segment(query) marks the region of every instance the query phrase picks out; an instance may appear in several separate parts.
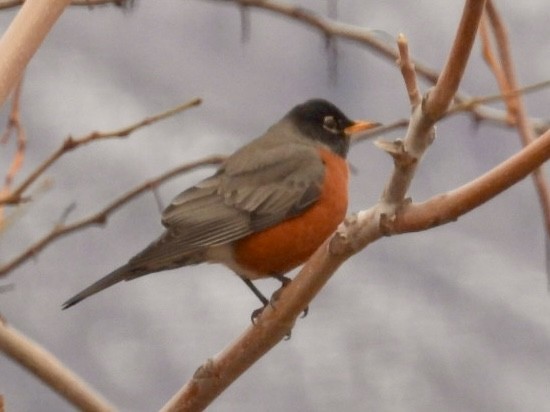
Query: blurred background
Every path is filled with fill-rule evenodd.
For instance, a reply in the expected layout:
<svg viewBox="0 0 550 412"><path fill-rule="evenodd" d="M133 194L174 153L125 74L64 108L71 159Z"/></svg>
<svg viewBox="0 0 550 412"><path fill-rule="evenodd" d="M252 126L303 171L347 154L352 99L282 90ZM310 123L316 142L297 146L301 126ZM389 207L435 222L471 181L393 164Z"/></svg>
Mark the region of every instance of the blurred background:
<svg viewBox="0 0 550 412"><path fill-rule="evenodd" d="M365 118L387 123L409 116L409 102L397 65L353 43L337 41L337 72L321 35L304 25L264 11L250 10L249 40L243 43L239 10L232 2L196 0L138 1L130 11L112 7L67 9L25 72L21 113L28 137L27 152L21 180L69 136L116 129L196 97L204 99L201 106L132 134L128 139L97 142L67 154L46 173L54 186L23 209L10 229L0 234L0 258L3 264L53 228L69 205L75 205L68 222L97 211L128 189L182 163L213 154L227 154L263 132L293 106L315 96L330 99L352 118ZM547 291L544 227L537 196L529 178L454 223L424 232L384 238L349 260L311 304L308 317L297 322L290 340L279 344L212 404L209 411L427 411L547 411L550 400L550 298ZM43 345L123 411L157 411L192 375L197 367L228 344L249 325L251 313L259 302L226 267L202 265L162 273L115 286L63 313L59 307L67 298L123 263L162 231L156 199L149 192L112 216L104 228L90 228L58 240L0 282L13 284L15 289L0 295L0 312L10 324ZM419 169L409 194L417 202L460 186L488 170L521 148L516 132L459 115L439 123L436 140ZM336 2L339 21L383 32L384 40L403 32L409 39L412 55L439 70L445 61L464 2L340 0ZM549 79L550 51L547 0L528 0L521 2L494 1L506 21L520 81L525 85ZM70 411L73 407L12 361L0 356L0 390L9 411ZM351 183L350 213L372 206L379 197L393 164L388 156L367 142L353 147L350 160L356 170ZM479 96L499 93L493 77L481 59L478 41L460 90ZM211 167L176 178L158 190L164 206L181 191L214 171ZM530 115L550 119L550 93L544 90L525 97ZM334 2L306 0L293 2L325 16ZM1 149L2 174L13 157L13 143ZM256 283L267 295L279 286L277 281L265 280ZM5 31L16 10L0 12L0 27ZM10 106L6 104L1 115L5 121ZM402 136L404 131L386 135L388 139Z"/></svg>

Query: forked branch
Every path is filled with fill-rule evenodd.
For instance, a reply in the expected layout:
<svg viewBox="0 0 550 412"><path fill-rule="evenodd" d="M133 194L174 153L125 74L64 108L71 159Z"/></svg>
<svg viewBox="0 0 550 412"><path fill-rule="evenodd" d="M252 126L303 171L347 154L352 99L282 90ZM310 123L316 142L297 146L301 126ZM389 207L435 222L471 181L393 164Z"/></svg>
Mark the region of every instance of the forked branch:
<svg viewBox="0 0 550 412"><path fill-rule="evenodd" d="M256 324L251 326L235 341L199 368L193 377L165 406L161 411L201 411L247 369L282 339L291 329L295 321L337 269L346 259L385 234L382 223L383 218L395 220L395 215L403 204L404 197L416 168L416 164L408 164L405 170L397 170L404 165L396 160L396 166L380 203L368 211L362 212L346 221L332 238L326 241L315 253L296 277L280 294L275 309L268 305L258 318ZM440 116L441 108L446 109L450 103L458 86L457 75L459 80L469 55L485 1L467 0L465 6L464 15L452 50L445 69L450 74L437 84L435 92L437 97L430 103L430 112L426 114L423 107L426 103L414 106L406 138L403 143L403 151L408 159L415 159L417 163L433 138L433 125ZM455 71L447 66L456 64L459 69ZM457 51L457 45L462 41L470 44L462 44ZM406 84L411 84L411 79L406 79Z"/></svg>

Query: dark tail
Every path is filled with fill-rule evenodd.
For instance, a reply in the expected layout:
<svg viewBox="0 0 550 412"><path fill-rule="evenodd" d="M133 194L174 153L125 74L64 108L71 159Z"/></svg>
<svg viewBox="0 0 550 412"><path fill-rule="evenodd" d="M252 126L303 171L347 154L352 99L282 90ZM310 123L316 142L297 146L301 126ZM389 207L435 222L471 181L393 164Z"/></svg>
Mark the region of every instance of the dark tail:
<svg viewBox="0 0 550 412"><path fill-rule="evenodd" d="M136 273L136 269L132 270L128 264L126 264L107 275L83 290L65 302L62 306L63 310L68 308L78 303L84 299L101 291L121 281L131 279L144 274L148 272L140 273Z"/></svg>

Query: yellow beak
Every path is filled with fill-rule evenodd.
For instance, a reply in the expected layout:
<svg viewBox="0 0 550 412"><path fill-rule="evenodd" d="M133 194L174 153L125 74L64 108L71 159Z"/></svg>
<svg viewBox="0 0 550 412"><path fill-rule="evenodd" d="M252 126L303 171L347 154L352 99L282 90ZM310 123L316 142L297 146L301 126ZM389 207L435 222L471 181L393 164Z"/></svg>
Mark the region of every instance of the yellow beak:
<svg viewBox="0 0 550 412"><path fill-rule="evenodd" d="M350 135L365 131L376 127L381 126L381 123L376 122L359 120L360 121L356 121L351 125L344 129L344 133L347 135Z"/></svg>

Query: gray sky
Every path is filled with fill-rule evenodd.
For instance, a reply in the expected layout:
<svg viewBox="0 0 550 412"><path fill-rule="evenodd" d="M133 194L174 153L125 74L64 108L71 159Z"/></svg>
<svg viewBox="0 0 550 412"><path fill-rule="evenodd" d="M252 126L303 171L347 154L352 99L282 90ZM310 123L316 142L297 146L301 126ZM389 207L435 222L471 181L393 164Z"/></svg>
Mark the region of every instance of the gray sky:
<svg viewBox="0 0 550 412"><path fill-rule="evenodd" d="M71 203L77 204L69 219L76 219L95 211L129 188L181 163L215 153L227 154L261 133L296 104L315 96L330 99L352 118L368 118L386 123L408 116L408 101L397 66L358 46L340 41L337 82L330 81L323 37L304 26L264 12L252 11L250 41L242 44L238 9L221 1L141 1L128 13L113 8L69 9L28 67L23 95L23 114L29 141L24 175L61 144L66 136L121 127L197 96L204 98L203 106L134 134L129 139L96 143L64 156L47 174L55 186L27 209L14 226L0 237L3 263L49 230ZM298 321L291 340L280 344L220 397L208 410L215 411L301 411L429 411L546 411L550 402L550 300L546 288L543 221L532 183L529 178L456 222L425 232L381 239L345 264L312 304L307 318ZM123 411L158 410L207 358L217 353L249 324L249 315L259 302L227 268L205 265L165 272L114 287L62 313L61 302L124 262L162 232L154 196L146 194L110 219L107 227L88 229L56 242L1 282L13 282L16 290L1 295L1 316L61 359ZM475 125L464 115L441 122L436 139L419 170L409 195L419 201L468 182L520 149L516 133L486 124ZM340 0L338 6L339 20L396 35L406 33L414 56L441 69L460 14L462 2ZM522 2L496 2L508 24L518 73L524 85L548 79L550 55L547 0L530 0ZM67 403L10 360L0 356L0 390L10 411L70 411ZM392 165L390 159L368 142L354 147L349 159L358 172L352 178L350 212L370 207L379 197ZM495 81L483 63L477 43L461 89L477 96L497 93ZM159 189L164 205L185 188L213 171L204 169L175 180ZM531 115L548 118L549 94L544 90L526 98ZM327 2L309 0L296 3L324 14ZM267 279L257 285L268 294L279 285ZM0 24L4 30L14 12L0 13ZM0 152L1 165L9 164L9 149Z"/></svg>

